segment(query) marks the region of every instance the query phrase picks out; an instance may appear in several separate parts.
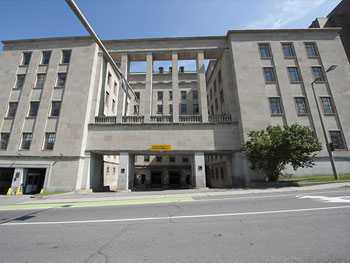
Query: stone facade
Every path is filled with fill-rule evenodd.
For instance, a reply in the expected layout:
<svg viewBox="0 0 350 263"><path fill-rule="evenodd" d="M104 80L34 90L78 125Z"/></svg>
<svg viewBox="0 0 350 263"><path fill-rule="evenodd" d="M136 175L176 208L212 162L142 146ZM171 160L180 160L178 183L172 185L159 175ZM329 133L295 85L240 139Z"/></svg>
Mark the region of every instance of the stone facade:
<svg viewBox="0 0 350 263"><path fill-rule="evenodd" d="M46 191L70 191L84 189L101 189L105 186L120 190L155 187L228 187L248 185L250 181L261 176L257 171L251 171L239 148L246 139L248 131L266 128L270 124L288 125L296 122L311 127L324 144L321 126L310 84L318 77L323 79L315 83L326 126L337 148L334 154L339 172L350 172L348 144L350 137L349 99L350 67L340 40L337 29L299 29L294 30L250 30L228 31L227 36L122 40L106 40L104 44L130 84L130 89L121 79L121 75L109 65L91 38L81 37L3 41L4 47L0 59L0 131L1 135L0 172L7 178L13 172L12 182L0 182L5 187L12 184L12 193L20 186L23 193L35 192L42 188ZM297 170L296 175L331 174L326 149L317 154L316 168ZM134 61L146 61L146 68L144 73L130 73L130 63ZM196 70L182 72L178 65L181 60L195 60ZM170 61L172 69L161 72L154 68L155 61ZM168 150L151 150L158 145L170 145ZM326 74L326 69L335 63L337 69ZM163 158L161 164L157 164L157 155ZM183 162L183 156L188 156L188 164ZM150 156L150 160L145 162L143 156ZM175 158L175 162L170 163L170 156Z"/></svg>

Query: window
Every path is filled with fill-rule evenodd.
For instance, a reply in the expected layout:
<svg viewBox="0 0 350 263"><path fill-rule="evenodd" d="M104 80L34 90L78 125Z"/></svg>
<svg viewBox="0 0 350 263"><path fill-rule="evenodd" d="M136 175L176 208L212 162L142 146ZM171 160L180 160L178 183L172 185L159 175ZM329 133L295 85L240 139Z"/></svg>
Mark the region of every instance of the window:
<svg viewBox="0 0 350 263"><path fill-rule="evenodd" d="M134 105L134 114L137 114L138 112L138 105Z"/></svg>
<svg viewBox="0 0 350 263"><path fill-rule="evenodd" d="M23 53L23 56L22 65L29 65L31 57L31 53Z"/></svg>
<svg viewBox="0 0 350 263"><path fill-rule="evenodd" d="M272 83L276 81L274 71L274 69L269 67L270 68L264 68L263 71L264 69L265 82L268 83Z"/></svg>
<svg viewBox="0 0 350 263"><path fill-rule="evenodd" d="M218 111L218 99L216 97L215 102L215 110Z"/></svg>
<svg viewBox="0 0 350 263"><path fill-rule="evenodd" d="M187 92L185 91L181 91L181 99L186 100L187 96Z"/></svg>
<svg viewBox="0 0 350 263"><path fill-rule="evenodd" d="M117 173L116 172L116 168L114 166L113 168L113 174Z"/></svg>
<svg viewBox="0 0 350 263"><path fill-rule="evenodd" d="M214 115L214 108L212 104L211 109L211 114Z"/></svg>
<svg viewBox="0 0 350 263"><path fill-rule="evenodd" d="M50 116L55 117L59 116L60 114L61 102L59 101L53 101L52 103Z"/></svg>
<svg viewBox="0 0 350 263"><path fill-rule="evenodd" d="M173 100L173 92L171 91L169 91L169 100Z"/></svg>
<svg viewBox="0 0 350 263"><path fill-rule="evenodd" d="M106 169L106 173L109 174L109 168L111 167L107 166Z"/></svg>
<svg viewBox="0 0 350 263"><path fill-rule="evenodd" d="M213 92L211 88L210 90L210 98L212 101L213 97Z"/></svg>
<svg viewBox="0 0 350 263"><path fill-rule="evenodd" d="M163 100L163 92L162 91L158 91L157 94L158 101L159 100Z"/></svg>
<svg viewBox="0 0 350 263"><path fill-rule="evenodd" d="M9 105L8 114L7 112L7 117L15 117L16 112L17 108L18 102L10 102Z"/></svg>
<svg viewBox="0 0 350 263"><path fill-rule="evenodd" d="M171 104L169 104L169 113L172 114L173 112L173 105Z"/></svg>
<svg viewBox="0 0 350 263"><path fill-rule="evenodd" d="M109 99L109 92L106 91L105 98L105 103L108 107Z"/></svg>
<svg viewBox="0 0 350 263"><path fill-rule="evenodd" d="M305 45L308 57L318 57L318 55L316 51L315 44L313 43L306 43Z"/></svg>
<svg viewBox="0 0 350 263"><path fill-rule="evenodd" d="M187 104L181 104L181 113L187 113Z"/></svg>
<svg viewBox="0 0 350 263"><path fill-rule="evenodd" d="M114 82L114 94L117 94L117 84L118 83Z"/></svg>
<svg viewBox="0 0 350 263"><path fill-rule="evenodd" d="M30 107L28 116L30 117L34 117L37 116L39 106L39 102L30 102Z"/></svg>
<svg viewBox="0 0 350 263"><path fill-rule="evenodd" d="M156 160L157 162L161 162L162 160L162 156L156 156Z"/></svg>
<svg viewBox="0 0 350 263"><path fill-rule="evenodd" d="M221 69L218 73L218 77L219 85L220 85L222 81L222 78Z"/></svg>
<svg viewBox="0 0 350 263"><path fill-rule="evenodd" d="M45 52L43 52L42 57L42 59L41 64L44 65L48 65L50 60L51 54L51 52L49 51Z"/></svg>
<svg viewBox="0 0 350 263"><path fill-rule="evenodd" d="M294 53L293 49L292 44L282 44L283 51L285 59L286 58L290 58L294 57Z"/></svg>
<svg viewBox="0 0 350 263"><path fill-rule="evenodd" d="M216 80L216 78L213 83L213 88L215 94L217 91Z"/></svg>
<svg viewBox="0 0 350 263"><path fill-rule="evenodd" d="M282 114L282 112L280 103L280 99L278 98L269 98L271 114Z"/></svg>
<svg viewBox="0 0 350 263"><path fill-rule="evenodd" d="M198 98L198 91L195 90L192 92L193 100L197 100Z"/></svg>
<svg viewBox="0 0 350 263"><path fill-rule="evenodd" d="M290 80L292 82L300 82L299 72L298 71L297 67L288 67L288 71Z"/></svg>
<svg viewBox="0 0 350 263"><path fill-rule="evenodd" d="M70 62L71 52L72 51L63 51L62 54L62 63L64 64L68 64Z"/></svg>
<svg viewBox="0 0 350 263"><path fill-rule="evenodd" d="M0 144L0 149L5 150L7 149L9 138L10 134L8 133L1 133Z"/></svg>
<svg viewBox="0 0 350 263"><path fill-rule="evenodd" d="M220 169L221 173L221 180L224 180L224 169L222 168Z"/></svg>
<svg viewBox="0 0 350 263"><path fill-rule="evenodd" d="M108 72L107 84L110 85L111 81L112 81L112 77L111 73Z"/></svg>
<svg viewBox="0 0 350 263"><path fill-rule="evenodd" d="M135 95L138 100L140 100L140 92L135 92Z"/></svg>
<svg viewBox="0 0 350 263"><path fill-rule="evenodd" d="M296 105L298 114L304 114L308 113L308 111L306 105L305 98L303 97L296 97L295 100Z"/></svg>
<svg viewBox="0 0 350 263"><path fill-rule="evenodd" d="M193 113L199 113L199 105L197 104L193 104Z"/></svg>
<svg viewBox="0 0 350 263"><path fill-rule="evenodd" d="M330 131L331 140L333 144L335 150L336 149L345 149L344 143L342 137L341 132L339 131Z"/></svg>
<svg viewBox="0 0 350 263"><path fill-rule="evenodd" d="M23 133L23 136L21 145L21 149L25 150L29 150L30 148L31 143L32 139L32 133Z"/></svg>
<svg viewBox="0 0 350 263"><path fill-rule="evenodd" d="M18 74L17 76L16 87L17 89L21 89L23 87L25 79L25 74Z"/></svg>
<svg viewBox="0 0 350 263"><path fill-rule="evenodd" d="M36 85L35 83L35 88L43 88L44 86L45 81L46 77L46 74L37 74Z"/></svg>
<svg viewBox="0 0 350 263"><path fill-rule="evenodd" d="M116 111L115 110L115 100L113 98L112 103L112 112Z"/></svg>
<svg viewBox="0 0 350 263"><path fill-rule="evenodd" d="M315 80L320 81L325 81L325 78L321 67L312 67L312 69Z"/></svg>
<svg viewBox="0 0 350 263"><path fill-rule="evenodd" d="M185 155L183 157L183 162L188 162L189 161L189 157Z"/></svg>
<svg viewBox="0 0 350 263"><path fill-rule="evenodd" d="M145 155L144 158L144 162L149 162L150 159L148 155Z"/></svg>
<svg viewBox="0 0 350 263"><path fill-rule="evenodd" d="M271 56L270 49L268 44L259 44L260 54L261 58L271 58Z"/></svg>
<svg viewBox="0 0 350 263"><path fill-rule="evenodd" d="M157 113L163 113L163 105L157 105Z"/></svg>
<svg viewBox="0 0 350 263"><path fill-rule="evenodd" d="M169 156L169 162L175 162L176 158L175 156Z"/></svg>
<svg viewBox="0 0 350 263"><path fill-rule="evenodd" d="M220 92L220 100L222 104L224 101L224 94L222 89Z"/></svg>
<svg viewBox="0 0 350 263"><path fill-rule="evenodd" d="M330 97L320 97L323 108L323 112L326 114L331 114L335 113L334 107L333 106L332 101Z"/></svg>
<svg viewBox="0 0 350 263"><path fill-rule="evenodd" d="M65 73L58 73L57 83L57 87L64 87L66 82L66 78L67 74Z"/></svg>
<svg viewBox="0 0 350 263"><path fill-rule="evenodd" d="M55 138L56 134L54 133L46 133L45 142L44 149L48 150L52 150L54 146L55 140Z"/></svg>

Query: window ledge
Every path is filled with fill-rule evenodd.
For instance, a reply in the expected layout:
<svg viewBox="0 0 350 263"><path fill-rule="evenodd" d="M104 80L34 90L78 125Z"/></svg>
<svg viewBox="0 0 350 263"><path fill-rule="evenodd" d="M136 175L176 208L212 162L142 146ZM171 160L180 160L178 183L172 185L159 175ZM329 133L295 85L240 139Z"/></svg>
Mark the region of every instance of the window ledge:
<svg viewBox="0 0 350 263"><path fill-rule="evenodd" d="M299 113L296 115L301 116L309 116L309 113Z"/></svg>
<svg viewBox="0 0 350 263"><path fill-rule="evenodd" d="M271 60L273 58L271 57L259 57L263 60Z"/></svg>
<svg viewBox="0 0 350 263"><path fill-rule="evenodd" d="M302 84L302 81L290 81L290 84Z"/></svg>
<svg viewBox="0 0 350 263"><path fill-rule="evenodd" d="M282 116L285 114L281 113L271 113L271 116Z"/></svg>
<svg viewBox="0 0 350 263"><path fill-rule="evenodd" d="M10 120L11 119L12 120L16 117L4 117L4 119L9 119Z"/></svg>
<svg viewBox="0 0 350 263"><path fill-rule="evenodd" d="M48 119L58 119L60 117L58 116L48 116Z"/></svg>
<svg viewBox="0 0 350 263"><path fill-rule="evenodd" d="M59 66L63 65L61 66L68 65L70 64L68 63L59 63Z"/></svg>
<svg viewBox="0 0 350 263"><path fill-rule="evenodd" d="M66 87L64 86L55 86L54 89L64 89Z"/></svg>
<svg viewBox="0 0 350 263"><path fill-rule="evenodd" d="M26 119L36 119L37 116L27 116Z"/></svg>
<svg viewBox="0 0 350 263"><path fill-rule="evenodd" d="M18 88L16 87L11 90L22 90L22 88Z"/></svg>
<svg viewBox="0 0 350 263"><path fill-rule="evenodd" d="M309 59L318 59L320 57L318 56L308 56Z"/></svg>
<svg viewBox="0 0 350 263"><path fill-rule="evenodd" d="M287 57L285 55L284 59L295 59L297 57L293 56Z"/></svg>
<svg viewBox="0 0 350 263"><path fill-rule="evenodd" d="M29 66L30 65L19 65L19 67L25 68Z"/></svg>

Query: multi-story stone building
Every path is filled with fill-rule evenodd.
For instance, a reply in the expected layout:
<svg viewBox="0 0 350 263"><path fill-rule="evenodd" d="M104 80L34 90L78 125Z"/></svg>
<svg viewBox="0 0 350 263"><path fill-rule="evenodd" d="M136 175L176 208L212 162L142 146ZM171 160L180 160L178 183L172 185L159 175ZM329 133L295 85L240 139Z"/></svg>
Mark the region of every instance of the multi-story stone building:
<svg viewBox="0 0 350 263"><path fill-rule="evenodd" d="M1 140L0 163L0 186L5 193L11 185L13 191L22 186L24 193L38 192L42 187L45 191L70 191L82 189L99 189L105 186L121 190L156 187L228 187L248 185L250 181L261 176L259 172L251 170L240 149L249 131L266 128L270 124L288 125L296 122L310 127L325 145L315 100L310 85L316 79L317 99L320 103L328 134L335 147L334 154L338 172L350 172L350 157L348 149L350 134L349 99L350 67L340 40L337 28L322 29L250 30L228 31L227 36L121 40L102 41L130 85L125 84L120 73L111 67L94 41L89 37L76 37L6 41L0 58L0 126ZM296 175L331 174L326 147L317 155L315 168L297 170ZM129 66L135 61L144 61L146 65L144 73L130 73ZM195 60L197 69L191 73L179 67L179 62L184 60ZM158 61L168 61L171 66L170 70L153 70ZM337 69L326 74L326 69L332 65L337 65ZM210 61L206 70L206 60Z"/></svg>

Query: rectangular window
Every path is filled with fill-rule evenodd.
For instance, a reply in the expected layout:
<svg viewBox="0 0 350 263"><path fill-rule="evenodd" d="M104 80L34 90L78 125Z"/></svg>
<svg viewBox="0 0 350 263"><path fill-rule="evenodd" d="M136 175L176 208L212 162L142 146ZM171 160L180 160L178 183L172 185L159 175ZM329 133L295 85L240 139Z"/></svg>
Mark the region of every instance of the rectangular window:
<svg viewBox="0 0 350 263"><path fill-rule="evenodd" d="M173 100L173 92L171 91L169 91L169 100Z"/></svg>
<svg viewBox="0 0 350 263"><path fill-rule="evenodd" d="M117 94L117 84L118 83L114 82L114 94Z"/></svg>
<svg viewBox="0 0 350 263"><path fill-rule="evenodd" d="M162 91L158 91L157 94L158 101L159 100L163 100L163 92Z"/></svg>
<svg viewBox="0 0 350 263"><path fill-rule="evenodd" d="M294 57L294 51L292 46L293 45L288 43L286 44L282 44L283 51L285 59L286 58L290 58Z"/></svg>
<svg viewBox="0 0 350 263"><path fill-rule="evenodd" d="M105 103L108 107L109 101L109 92L106 91L105 98Z"/></svg>
<svg viewBox="0 0 350 263"><path fill-rule="evenodd" d="M138 105L134 105L134 112L132 113L137 114L138 110L138 106L137 108Z"/></svg>
<svg viewBox="0 0 350 263"><path fill-rule="evenodd" d="M112 103L112 112L116 111L115 110L115 100L113 98Z"/></svg>
<svg viewBox="0 0 350 263"><path fill-rule="evenodd" d="M169 113L172 114L173 112L173 105L171 104L169 104Z"/></svg>
<svg viewBox="0 0 350 263"><path fill-rule="evenodd" d="M213 97L213 91L214 90L210 89L210 98L212 101Z"/></svg>
<svg viewBox="0 0 350 263"><path fill-rule="evenodd" d="M218 73L218 77L219 85L220 85L222 81L222 78L221 69Z"/></svg>
<svg viewBox="0 0 350 263"><path fill-rule="evenodd" d="M5 150L7 149L9 138L10 134L8 133L1 133L0 149Z"/></svg>
<svg viewBox="0 0 350 263"><path fill-rule="evenodd" d="M330 97L320 97L323 108L323 112L326 114L331 114L335 113L334 107L333 106L332 101Z"/></svg>
<svg viewBox="0 0 350 263"><path fill-rule="evenodd" d="M54 133L46 133L45 142L44 149L48 150L52 150L54 146L55 140L55 138L56 134Z"/></svg>
<svg viewBox="0 0 350 263"><path fill-rule="evenodd" d="M54 117L58 117L60 115L61 101L53 101L52 103L50 116Z"/></svg>
<svg viewBox="0 0 350 263"><path fill-rule="evenodd" d="M107 84L110 85L112 80L112 76L111 73L108 72Z"/></svg>
<svg viewBox="0 0 350 263"><path fill-rule="evenodd" d="M35 83L35 88L43 88L44 86L45 81L46 77L46 74L37 74L36 85Z"/></svg>
<svg viewBox="0 0 350 263"><path fill-rule="evenodd" d="M218 111L218 99L216 97L215 102L215 110Z"/></svg>
<svg viewBox="0 0 350 263"><path fill-rule="evenodd" d="M192 92L193 100L197 100L198 98L198 91L195 90Z"/></svg>
<svg viewBox="0 0 350 263"><path fill-rule="evenodd" d="M47 52L43 52L42 55L42 59L41 64L44 65L48 65L50 61L51 53L50 51L45 51Z"/></svg>
<svg viewBox="0 0 350 263"><path fill-rule="evenodd" d="M220 92L220 99L221 103L224 103L224 94L222 89Z"/></svg>
<svg viewBox="0 0 350 263"><path fill-rule="evenodd" d="M67 75L66 73L58 73L57 83L57 87L64 87L66 83L66 79Z"/></svg>
<svg viewBox="0 0 350 263"><path fill-rule="evenodd" d="M29 150L30 148L31 143L32 139L32 133L23 133L22 141L21 145L21 149L25 150Z"/></svg>
<svg viewBox="0 0 350 263"><path fill-rule="evenodd" d="M215 94L217 91L216 80L216 78L213 83L213 88Z"/></svg>
<svg viewBox="0 0 350 263"><path fill-rule="evenodd" d="M282 114L282 111L280 103L280 98L269 98L271 114Z"/></svg>
<svg viewBox="0 0 350 263"><path fill-rule="evenodd" d="M340 131L330 131L331 140L333 144L335 150L336 149L345 149L345 147L342 136Z"/></svg>
<svg viewBox="0 0 350 263"><path fill-rule="evenodd" d="M145 155L144 158L144 162L149 162L150 158L149 159L149 155Z"/></svg>
<svg viewBox="0 0 350 263"><path fill-rule="evenodd" d="M197 104L193 104L193 113L199 113L199 105Z"/></svg>
<svg viewBox="0 0 350 263"><path fill-rule="evenodd" d="M183 162L188 162L189 161L189 157L185 155L183 157Z"/></svg>
<svg viewBox="0 0 350 263"><path fill-rule="evenodd" d="M274 69L271 67L267 67L269 68L263 68L264 72L265 82L268 83L274 83L276 80L274 72Z"/></svg>
<svg viewBox="0 0 350 263"><path fill-rule="evenodd" d="M162 160L162 156L156 156L156 160L157 162L161 162Z"/></svg>
<svg viewBox="0 0 350 263"><path fill-rule="evenodd" d="M318 81L325 81L325 78L321 67L312 67L313 75L314 75L314 79Z"/></svg>
<svg viewBox="0 0 350 263"><path fill-rule="evenodd" d="M135 92L136 97L139 101L140 99L140 92Z"/></svg>
<svg viewBox="0 0 350 263"><path fill-rule="evenodd" d="M318 57L318 56L315 45L314 43L306 43L305 45L307 52L308 57Z"/></svg>
<svg viewBox="0 0 350 263"><path fill-rule="evenodd" d="M25 66L29 65L31 57L31 53L27 52L29 53L23 53L22 65L27 65Z"/></svg>
<svg viewBox="0 0 350 263"><path fill-rule="evenodd" d="M187 104L181 104L181 113L187 113Z"/></svg>
<svg viewBox="0 0 350 263"><path fill-rule="evenodd" d="M26 75L24 74L18 74L17 77L16 83L16 87L17 89L21 89L22 88L24 84L25 78Z"/></svg>
<svg viewBox="0 0 350 263"><path fill-rule="evenodd" d="M71 52L72 51L63 51L62 54L62 59L61 63L64 64L68 64L70 62Z"/></svg>
<svg viewBox="0 0 350 263"><path fill-rule="evenodd" d="M259 44L260 54L261 58L271 58L270 47L269 49L269 44Z"/></svg>
<svg viewBox="0 0 350 263"><path fill-rule="evenodd" d="M38 112L39 104L39 102L30 102L30 107L28 116L31 117L36 117Z"/></svg>
<svg viewBox="0 0 350 263"><path fill-rule="evenodd" d="M296 105L298 114L304 114L308 113L307 107L306 105L305 98L303 97L296 97L295 100Z"/></svg>
<svg viewBox="0 0 350 263"><path fill-rule="evenodd" d="M288 71L290 80L292 82L300 82L300 78L299 73L297 67L288 67Z"/></svg>
<svg viewBox="0 0 350 263"><path fill-rule="evenodd" d="M187 96L187 92L185 91L181 91L181 99L186 100Z"/></svg>
<svg viewBox="0 0 350 263"><path fill-rule="evenodd" d="M157 113L163 113L163 105L157 105Z"/></svg>
<svg viewBox="0 0 350 263"><path fill-rule="evenodd" d="M174 156L169 156L169 162L175 162L176 161L176 157Z"/></svg>
<svg viewBox="0 0 350 263"><path fill-rule="evenodd" d="M214 115L214 108L212 104L211 109L211 114Z"/></svg>
<svg viewBox="0 0 350 263"><path fill-rule="evenodd" d="M7 112L7 117L15 117L17 108L18 102L10 102L9 105L8 114Z"/></svg>

